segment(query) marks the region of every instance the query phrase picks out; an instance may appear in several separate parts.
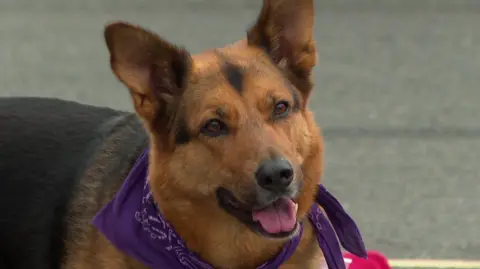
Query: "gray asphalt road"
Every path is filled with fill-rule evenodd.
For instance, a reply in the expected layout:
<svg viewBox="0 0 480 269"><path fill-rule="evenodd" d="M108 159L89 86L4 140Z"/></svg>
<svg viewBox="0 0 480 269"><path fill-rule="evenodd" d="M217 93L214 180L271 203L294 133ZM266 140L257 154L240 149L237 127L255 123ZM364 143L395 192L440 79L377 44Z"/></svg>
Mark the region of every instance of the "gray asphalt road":
<svg viewBox="0 0 480 269"><path fill-rule="evenodd" d="M327 160L326 185L341 199L360 225L369 248L380 249L393 258L480 258L480 88L480 1L452 0L318 0L316 34L319 47L320 64L316 71L317 88L311 104L327 138L326 156ZM108 21L121 19L147 26L174 42L184 45L193 52L228 43L240 38L255 17L260 5L259 0L136 0L1 0L0 8L0 96L52 96L92 104L132 110L126 89L110 73L107 53L102 36L103 27Z"/></svg>

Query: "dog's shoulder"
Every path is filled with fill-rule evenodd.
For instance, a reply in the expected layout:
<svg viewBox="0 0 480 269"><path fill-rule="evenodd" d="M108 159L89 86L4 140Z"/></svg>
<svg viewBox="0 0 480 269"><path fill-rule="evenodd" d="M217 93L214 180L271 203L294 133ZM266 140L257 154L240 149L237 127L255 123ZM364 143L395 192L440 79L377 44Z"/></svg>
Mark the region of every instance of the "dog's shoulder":
<svg viewBox="0 0 480 269"><path fill-rule="evenodd" d="M104 252L111 252L108 257L117 257L119 263L134 263L136 262L121 254L104 238L98 232L91 224L92 220L105 204L109 202L120 188L138 157L148 144L148 137L142 124L134 114L129 114L114 118L100 127L98 140L89 150L89 158L78 176L78 183L75 188L72 198L68 206L68 212L66 218L66 228L65 245L67 254L64 258L64 265L69 266L87 266L97 262L91 259L99 249ZM94 246L91 242L97 242ZM101 256L96 258L103 259Z"/></svg>

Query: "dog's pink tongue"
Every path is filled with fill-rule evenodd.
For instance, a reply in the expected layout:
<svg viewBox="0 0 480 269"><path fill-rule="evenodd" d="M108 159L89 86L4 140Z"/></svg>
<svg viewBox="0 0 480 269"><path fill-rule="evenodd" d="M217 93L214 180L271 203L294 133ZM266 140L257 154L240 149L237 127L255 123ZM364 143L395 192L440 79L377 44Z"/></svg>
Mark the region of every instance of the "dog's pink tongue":
<svg viewBox="0 0 480 269"><path fill-rule="evenodd" d="M282 232L289 232L294 229L296 224L296 220L297 206L291 199L281 198L275 202L270 206L262 210L258 211L254 211L252 215L254 221L258 221L261 225L264 230L272 234Z"/></svg>

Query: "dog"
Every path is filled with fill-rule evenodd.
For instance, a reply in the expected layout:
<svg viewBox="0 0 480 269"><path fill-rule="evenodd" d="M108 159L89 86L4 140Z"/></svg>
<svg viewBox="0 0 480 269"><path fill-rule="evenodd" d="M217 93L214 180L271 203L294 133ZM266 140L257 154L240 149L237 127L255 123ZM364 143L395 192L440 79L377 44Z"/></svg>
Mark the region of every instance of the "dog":
<svg viewBox="0 0 480 269"><path fill-rule="evenodd" d="M314 15L314 0L264 0L260 14L243 39L233 44L194 55L149 30L119 20L107 25L104 32L113 73L129 90L135 113L92 106L50 98L1 98L0 106L0 269L114 269L171 268L274 268L261 266L278 257L275 268L319 268L325 264L326 253L319 243L318 229L329 226L315 225L306 219L316 207L318 218L328 210L315 204L323 168L323 137L307 104L313 88L312 74L317 58L313 35ZM176 265L158 265L154 260L164 256L168 259L174 256ZM153 240L161 241L166 246L157 254ZM342 242L348 239L336 230ZM150 243L145 243L138 236L144 236Z"/></svg>

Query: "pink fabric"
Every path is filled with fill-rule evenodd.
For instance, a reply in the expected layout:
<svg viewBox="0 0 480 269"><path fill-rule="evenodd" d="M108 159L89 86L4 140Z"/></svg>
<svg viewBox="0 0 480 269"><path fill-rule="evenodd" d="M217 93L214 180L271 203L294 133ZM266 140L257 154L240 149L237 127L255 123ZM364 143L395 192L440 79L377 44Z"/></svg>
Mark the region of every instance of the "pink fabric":
<svg viewBox="0 0 480 269"><path fill-rule="evenodd" d="M363 259L356 256L350 253L344 253L344 258L349 259L352 261L348 267L348 269L391 269L391 267L388 262L388 259L380 252L370 250L372 251L367 251L367 259Z"/></svg>

